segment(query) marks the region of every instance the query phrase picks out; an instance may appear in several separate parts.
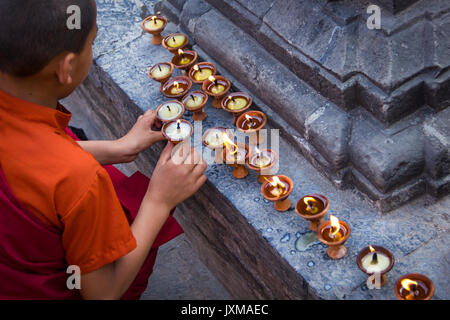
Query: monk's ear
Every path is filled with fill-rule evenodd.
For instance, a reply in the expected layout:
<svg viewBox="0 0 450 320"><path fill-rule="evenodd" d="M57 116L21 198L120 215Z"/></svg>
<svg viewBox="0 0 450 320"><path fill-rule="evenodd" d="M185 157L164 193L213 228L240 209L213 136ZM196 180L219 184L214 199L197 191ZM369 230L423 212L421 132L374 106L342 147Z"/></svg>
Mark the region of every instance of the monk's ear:
<svg viewBox="0 0 450 320"><path fill-rule="evenodd" d="M70 85L72 82L72 73L73 63L76 57L77 56L73 53L66 53L60 58L59 63L56 72L57 77L60 84L65 85Z"/></svg>

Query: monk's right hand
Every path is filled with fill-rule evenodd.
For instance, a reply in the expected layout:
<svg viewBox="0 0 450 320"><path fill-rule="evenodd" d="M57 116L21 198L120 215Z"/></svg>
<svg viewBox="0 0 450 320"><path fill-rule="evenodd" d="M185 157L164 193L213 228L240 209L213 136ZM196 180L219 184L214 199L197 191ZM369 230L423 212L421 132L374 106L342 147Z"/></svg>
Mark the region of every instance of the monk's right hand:
<svg viewBox="0 0 450 320"><path fill-rule="evenodd" d="M168 211L172 209L177 205L194 194L206 181L206 176L204 173L207 167L205 162L197 151L192 147L182 144L175 146L169 141L162 153L154 171L145 197L156 204L167 206Z"/></svg>

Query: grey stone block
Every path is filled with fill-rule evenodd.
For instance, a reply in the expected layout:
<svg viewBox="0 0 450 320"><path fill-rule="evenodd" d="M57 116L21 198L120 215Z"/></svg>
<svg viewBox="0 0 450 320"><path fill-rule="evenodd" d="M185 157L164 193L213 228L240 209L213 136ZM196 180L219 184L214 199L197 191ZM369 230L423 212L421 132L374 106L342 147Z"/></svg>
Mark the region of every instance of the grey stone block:
<svg viewBox="0 0 450 320"><path fill-rule="evenodd" d="M446 43L450 40L447 31L449 3L444 0L417 1L411 8L400 13L396 8L404 9L408 1L386 1L384 5L388 5L399 14L393 15L383 10L381 30L368 30L365 21L367 17L366 9L372 3L368 1L344 1L334 2L305 0L299 1L290 0L273 2L269 1L262 2L261 7L249 4L253 1L227 0L229 1L207 0L230 20L264 45L265 49L290 68L293 72L323 95L344 109L349 110L358 105L368 106L368 110L381 121L389 125L420 108L427 92L418 90L417 83L427 82L427 86L432 87L433 98L427 99L433 102L433 107L448 103L448 77L443 82L429 76L446 70L449 64L449 47ZM351 99L367 96L376 91L381 91L369 105L365 100ZM367 93L354 95L354 89L362 86ZM357 83L363 77L362 84Z"/></svg>
<svg viewBox="0 0 450 320"><path fill-rule="evenodd" d="M170 2L166 1L159 1L159 2L155 4L155 12L159 12L168 18L168 20L176 24L179 24L179 17L181 13L181 11L172 5Z"/></svg>
<svg viewBox="0 0 450 320"><path fill-rule="evenodd" d="M335 169L340 169L348 165L348 145L351 135L352 122L350 116L345 112L329 105L326 105L321 107L308 117L306 121L306 130L305 135L310 143L315 146L326 159L332 164Z"/></svg>
<svg viewBox="0 0 450 320"><path fill-rule="evenodd" d="M427 173L431 175L432 178L440 179L446 176L450 175L450 108L449 108L437 113L426 120L423 124L423 129L426 137L425 150L425 154Z"/></svg>
<svg viewBox="0 0 450 320"><path fill-rule="evenodd" d="M262 1L257 3L250 1L247 2L214 0L206 0L210 5L222 12L227 12L227 16L231 21L237 25L243 30L251 34L256 34L261 23L262 18L258 16L258 12L261 12L261 8L263 8L268 4L267 1ZM248 10L249 7L256 11ZM255 3L257 8L251 3ZM261 3L261 7L259 6Z"/></svg>
<svg viewBox="0 0 450 320"><path fill-rule="evenodd" d="M350 157L354 166L382 192L387 192L400 185L419 175L423 172L424 164L424 138L421 129L417 126L412 126L391 136L387 136L380 130L361 117L354 119L353 125L352 138L350 144Z"/></svg>
<svg viewBox="0 0 450 320"><path fill-rule="evenodd" d="M191 34L195 34L196 19L211 9L209 5L203 1L199 0L188 0L185 4L182 12L180 17L181 25L188 30Z"/></svg>
<svg viewBox="0 0 450 320"><path fill-rule="evenodd" d="M407 8L412 5L419 0L375 0L376 3L378 3L388 10L393 13L397 13Z"/></svg>
<svg viewBox="0 0 450 320"><path fill-rule="evenodd" d="M188 1L186 0L168 0L168 2L170 2L177 10L182 11L183 9L184 4Z"/></svg>
<svg viewBox="0 0 450 320"><path fill-rule="evenodd" d="M439 198L444 197L450 193L450 175L448 175L441 179L430 180L426 183L428 183L427 188L428 186L428 193L437 198Z"/></svg>

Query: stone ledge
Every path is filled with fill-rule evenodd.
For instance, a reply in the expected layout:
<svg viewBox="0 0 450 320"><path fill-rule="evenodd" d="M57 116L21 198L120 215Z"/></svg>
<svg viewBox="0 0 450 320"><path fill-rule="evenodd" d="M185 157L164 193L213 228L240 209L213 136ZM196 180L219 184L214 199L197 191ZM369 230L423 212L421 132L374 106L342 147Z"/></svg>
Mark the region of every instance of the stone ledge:
<svg viewBox="0 0 450 320"><path fill-rule="evenodd" d="M287 122L257 97L253 97L255 108L266 113L270 125L275 128L280 128L281 137L287 141L307 159L320 173L328 178L337 188L342 189L354 186L364 193L371 204L381 212L385 213L391 211L399 206L399 203L405 203L428 192L430 194L436 197L441 197L448 193L449 183L448 179L434 180L427 177L420 176L413 180L402 184L396 189L385 193L381 192L356 168L348 167L333 171L333 166L314 148L312 144L302 137L292 133L295 129L290 126ZM213 62L217 66L220 73L231 80L234 91L239 91L250 92L245 86L199 47L196 44L193 48L203 60ZM412 118L410 123L398 124L390 128L387 133L389 136L394 135L408 129L413 125L417 125L421 123L423 118L431 112L427 109L422 109L420 116ZM375 124L366 122L364 126L378 128ZM403 149L395 150L398 156L401 157ZM352 115L356 117L364 112L360 110Z"/></svg>
<svg viewBox="0 0 450 320"><path fill-rule="evenodd" d="M234 181L228 168L214 166L208 169L208 183L194 196L179 206L179 220L199 256L236 299L395 299L391 288L396 278L412 269L428 274L437 286L435 298L445 299L450 297L450 290L447 286L447 281L438 257L431 258L428 251L446 253L438 249L444 242L430 241L445 233L445 210L450 199L440 203L424 199L388 216L380 217L357 195L347 191L337 192L311 170L307 162L297 157L287 145L282 144L283 156L282 171L292 177L298 185L292 198L293 202L305 193L320 192L327 194L332 202L332 212L352 224L352 234L347 245L349 252L347 257L340 261L330 261L326 254L326 247L315 242L308 250L296 247L297 241L308 234L308 223L298 218L292 210L284 214L275 213L271 204L262 200L258 193L259 186L253 173L243 181ZM135 120L146 109L137 105L100 66L93 66L88 78L76 92L87 101L85 109L100 130L104 139L112 139L122 136L133 125ZM354 262L357 251L368 242L385 245L395 253L397 263L390 276L388 286L379 291L368 291L364 286L364 276L357 268ZM138 157L136 164L141 171L150 176L164 144L159 144ZM206 126L222 124L232 119L208 106L209 117L214 118ZM423 210L430 210L434 212L432 221L424 220ZM302 168L302 173L288 165L294 162ZM440 231L430 227L434 224L440 224L444 229ZM426 264L423 257L422 251L428 252ZM154 83L148 81L147 88L155 87ZM411 239L411 232L419 235ZM155 95L152 88L151 98ZM422 224L418 229L416 223Z"/></svg>
<svg viewBox="0 0 450 320"><path fill-rule="evenodd" d="M376 202L376 206L384 211L391 210L402 203L397 200L408 201L418 195L416 185L423 186L422 174L425 162L424 145L429 145L424 141L421 124L425 116L433 113L431 108L422 108L388 128L381 125L368 114L360 112L358 107L348 114L321 96L270 55L253 39L232 24L214 9L210 9L207 5L197 6L200 0L185 2L182 15L181 24L203 52L216 57L227 76L239 79L247 89L269 106L264 111L271 109L286 122L289 132L297 131L300 138L294 142L305 155L333 181L338 181L337 186L345 187L346 183L352 183L362 175L355 174L350 180L348 167L358 171L365 176L365 180L354 184L366 191L370 190L369 197ZM224 46L211 45L217 42L228 44ZM436 188L428 188L433 195L442 194L432 191ZM440 157L436 157L440 164L444 160ZM402 193L401 197L393 196ZM214 27L220 25L220 30ZM410 139L407 144L404 139Z"/></svg>

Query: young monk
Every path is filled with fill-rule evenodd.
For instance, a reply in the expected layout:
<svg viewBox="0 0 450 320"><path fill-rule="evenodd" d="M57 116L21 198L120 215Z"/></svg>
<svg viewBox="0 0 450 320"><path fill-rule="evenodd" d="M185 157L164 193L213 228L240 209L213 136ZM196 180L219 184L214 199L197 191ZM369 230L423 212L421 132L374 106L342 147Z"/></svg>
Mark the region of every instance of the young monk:
<svg viewBox="0 0 450 320"><path fill-rule="evenodd" d="M204 173L207 166L193 148L175 163L171 155L173 146L169 143L163 151L155 168L150 182L139 179L129 180L120 176L112 181L108 173L115 172L110 168L105 169L102 165L133 161L141 151L164 139L160 132L150 130L155 122L155 113L150 111L141 116L128 134L116 141L75 141L66 132L71 115L58 101L71 93L86 77L92 61L92 44L96 36L96 6L94 0L1 0L0 5L0 299L118 299L131 290L140 273L149 275L155 256L153 248L167 237L162 231L169 229L170 212L174 207L197 191L206 180ZM69 30L67 26L67 7L77 5L81 11L81 29ZM81 289L70 290L67 285L67 268L74 265L81 269ZM142 200L137 207L131 199L128 206L120 201L114 188L123 191L125 202L135 195ZM143 192L137 187L145 185Z"/></svg>

